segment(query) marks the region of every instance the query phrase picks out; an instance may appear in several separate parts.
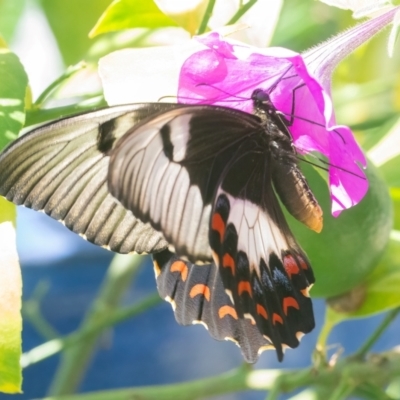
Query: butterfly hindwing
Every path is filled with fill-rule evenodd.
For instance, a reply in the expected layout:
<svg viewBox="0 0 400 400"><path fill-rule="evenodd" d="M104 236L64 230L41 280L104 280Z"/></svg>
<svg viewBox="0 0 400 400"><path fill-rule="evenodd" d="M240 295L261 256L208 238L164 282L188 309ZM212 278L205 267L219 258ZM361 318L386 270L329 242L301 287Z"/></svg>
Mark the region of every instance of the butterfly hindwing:
<svg viewBox="0 0 400 400"><path fill-rule="evenodd" d="M214 263L197 265L181 259L166 249L165 251L153 255L158 289L160 296L172 304L177 322L183 325L202 324L206 327L212 337L218 340L230 340L239 345L246 361L250 363L256 362L262 350L272 348L271 342L262 336L257 326L244 319L238 317L236 310L229 297L225 292L218 268Z"/></svg>
<svg viewBox="0 0 400 400"><path fill-rule="evenodd" d="M210 245L214 253L214 260L219 267L226 291L234 304L239 318L248 319L250 323L257 325L264 337L270 341L276 349L279 360L283 357L284 347L297 347L302 334L310 332L314 326L311 300L308 296L308 289L314 281L313 273L305 255L294 239L285 220L272 187L271 166L272 160L270 152L262 152L249 146L226 170L216 195L210 220Z"/></svg>
<svg viewBox="0 0 400 400"><path fill-rule="evenodd" d="M52 217L63 222L71 230L83 236L88 240L117 252L124 253L135 251L139 253L157 251L167 247L167 243L161 234L139 220L131 212L120 205L109 192L107 186L107 177L109 162L109 155L120 137L140 121L159 111L177 107L173 104L138 104L103 109L59 120L35 129L11 144L0 156L0 194L16 204L43 211Z"/></svg>

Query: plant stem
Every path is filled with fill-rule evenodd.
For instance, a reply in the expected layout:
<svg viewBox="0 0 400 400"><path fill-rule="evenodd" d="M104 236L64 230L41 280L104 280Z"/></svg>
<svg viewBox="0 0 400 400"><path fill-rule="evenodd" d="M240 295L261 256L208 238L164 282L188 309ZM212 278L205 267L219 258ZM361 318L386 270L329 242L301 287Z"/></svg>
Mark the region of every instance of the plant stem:
<svg viewBox="0 0 400 400"><path fill-rule="evenodd" d="M211 19L212 14L215 4L216 0L209 0L207 7L202 20L199 29L198 27L197 35L201 35L202 34L206 31L208 24L210 17Z"/></svg>
<svg viewBox="0 0 400 400"><path fill-rule="evenodd" d="M242 365L241 367L215 377L206 378L184 383L176 384L123 389L106 391L89 393L72 396L67 396L57 397L58 400L127 400L131 399L152 400L192 400L198 398L202 398L214 395L230 393L249 389L246 380L251 373L249 365ZM55 400L56 397L49 397L42 400Z"/></svg>
<svg viewBox="0 0 400 400"><path fill-rule="evenodd" d="M319 353L326 358L326 347L328 338L333 328L338 322L336 318L336 314L331 310L329 306L327 306L325 312L325 321L320 332L318 337L316 346Z"/></svg>
<svg viewBox="0 0 400 400"><path fill-rule="evenodd" d="M22 308L22 314L24 319L29 321L39 334L47 341L58 338L61 336L47 320L46 320L41 311L41 306L42 300L48 290L50 285L48 281L42 280L37 284L31 297L23 303Z"/></svg>
<svg viewBox="0 0 400 400"><path fill-rule="evenodd" d="M226 25L230 25L234 24L258 1L256 0L249 0L246 4L242 5L234 15L227 23Z"/></svg>
<svg viewBox="0 0 400 400"><path fill-rule="evenodd" d="M49 397L42 400L129 400L133 399L150 400L188 400L201 399L212 396L247 390L270 390L269 400L276 399L279 394L286 393L305 387L325 387L331 394L331 399L341 399L348 394L359 389L366 393L369 385L369 392L378 395L377 400L387 400L381 388L385 386L394 379L397 379L400 373L400 354L394 351L385 353L377 362L357 362L348 358L337 364L334 368L330 367L318 369L310 368L299 370L251 370L247 364L236 369L214 377L190 381L184 383L128 388L57 397ZM381 368L383 362L386 368Z"/></svg>
<svg viewBox="0 0 400 400"><path fill-rule="evenodd" d="M333 392L329 398L329 400L344 400L348 398L353 392L355 388L355 385L350 383L345 379L342 376L342 378L338 385Z"/></svg>
<svg viewBox="0 0 400 400"><path fill-rule="evenodd" d="M85 332L91 329L117 308L121 298L129 286L143 260L142 256L127 256L117 254L114 258L109 267L101 288L98 295L86 315L81 325L80 331ZM59 366L57 370L49 391L50 395L59 395L73 393L78 387L87 368L89 362L94 350L100 332L98 329L95 333L87 334L84 339L64 352Z"/></svg>
<svg viewBox="0 0 400 400"><path fill-rule="evenodd" d="M393 400L393 398L388 395L383 389L375 385L365 383L357 387L354 391L354 396L357 398L362 398L368 400Z"/></svg>
<svg viewBox="0 0 400 400"><path fill-rule="evenodd" d="M353 356L354 358L359 359L364 359L366 355L387 328L394 320L400 312L400 306L388 312L384 319L378 327L373 333L360 348Z"/></svg>
<svg viewBox="0 0 400 400"><path fill-rule="evenodd" d="M84 330L81 329L62 338L54 339L42 344L23 354L21 360L22 368L26 368L30 366L46 359L80 342L87 337L100 332L107 328L115 325L139 314L160 303L161 299L156 292L131 306L116 310L113 314L106 316L91 327Z"/></svg>

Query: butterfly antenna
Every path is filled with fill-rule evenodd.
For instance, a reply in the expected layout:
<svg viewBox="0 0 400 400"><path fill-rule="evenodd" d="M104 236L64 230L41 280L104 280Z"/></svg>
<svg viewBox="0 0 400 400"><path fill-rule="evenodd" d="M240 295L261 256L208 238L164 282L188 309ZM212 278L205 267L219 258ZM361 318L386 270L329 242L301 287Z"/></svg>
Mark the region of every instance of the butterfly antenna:
<svg viewBox="0 0 400 400"><path fill-rule="evenodd" d="M328 172L329 170L329 169L311 161L305 158L303 158L299 156L297 156L297 158L298 160L306 163L320 169L325 171ZM322 160L317 158L318 160L322 162Z"/></svg>
<svg viewBox="0 0 400 400"><path fill-rule="evenodd" d="M325 125L322 124L312 120L293 114L285 113L281 111L279 111L277 112L287 117L288 117L292 119L296 118L296 119L307 122L311 124L319 126L325 128ZM335 129L332 131L335 132L341 139L344 145L346 142L343 136Z"/></svg>
<svg viewBox="0 0 400 400"><path fill-rule="evenodd" d="M294 114L294 102L292 105L292 113L285 113L281 111L277 110L277 114L281 114L286 117L290 118L291 124L290 122L290 126L293 122L294 117L295 118L315 125L320 126L325 128L325 126L324 125L308 119L303 117L298 116ZM283 73L275 82L268 90L268 94L270 95L276 88L279 83L284 80L292 78L296 76L296 74L288 76L284 76L292 69L293 65L290 65ZM344 144L346 144L346 142L343 136L337 130L333 130L341 139ZM293 103L295 100L295 91L301 87L305 85L304 82L303 84L294 88L293 93Z"/></svg>
<svg viewBox="0 0 400 400"><path fill-rule="evenodd" d="M356 173L335 165L320 158L310 153L309 155L307 156L316 158L320 163L324 164L329 167L332 167L347 173L361 179L365 180L367 179L363 176L359 175ZM309 160L308 159L297 156L297 159L315 167L321 169L325 171L329 171L329 168L320 165Z"/></svg>
<svg viewBox="0 0 400 400"><path fill-rule="evenodd" d="M224 102L232 102L237 100L250 101L251 99L251 98L239 96L235 95L224 90L220 88L207 83L200 83L195 86L197 87L202 86L206 86L214 89L217 90L222 93L225 94L230 97L234 97L236 99L234 100L224 100Z"/></svg>
<svg viewBox="0 0 400 400"><path fill-rule="evenodd" d="M335 165L329 162L322 160L320 160L321 162L330 167L332 167L347 173L361 179L366 180L366 178L365 177L341 167Z"/></svg>
<svg viewBox="0 0 400 400"><path fill-rule="evenodd" d="M279 75L279 76L276 80L268 89L268 93L269 95L275 90L277 86L282 80L289 79L296 76L297 75L288 76L290 77L285 77L286 74L292 69L293 65L290 65L283 73Z"/></svg>

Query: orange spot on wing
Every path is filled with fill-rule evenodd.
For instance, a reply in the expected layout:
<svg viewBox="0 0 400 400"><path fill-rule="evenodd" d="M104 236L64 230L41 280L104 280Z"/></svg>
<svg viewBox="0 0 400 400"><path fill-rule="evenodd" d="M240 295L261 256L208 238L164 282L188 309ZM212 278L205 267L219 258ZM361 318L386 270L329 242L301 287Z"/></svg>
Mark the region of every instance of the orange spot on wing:
<svg viewBox="0 0 400 400"><path fill-rule="evenodd" d="M266 310L262 305L258 304L257 303L256 309L257 313L263 317L263 318L268 319L268 315Z"/></svg>
<svg viewBox="0 0 400 400"><path fill-rule="evenodd" d="M214 213L212 219L211 228L219 233L220 237L220 240L222 243L225 232L225 224L220 214L218 213Z"/></svg>
<svg viewBox="0 0 400 400"><path fill-rule="evenodd" d="M295 298L291 297L285 297L283 300L283 306L284 314L287 315L288 308L291 307L296 308L298 311L300 307L298 303Z"/></svg>
<svg viewBox="0 0 400 400"><path fill-rule="evenodd" d="M227 315L229 315L235 319L239 319L238 318L236 311L233 307L229 306L224 306L219 309L218 314L221 319Z"/></svg>
<svg viewBox="0 0 400 400"><path fill-rule="evenodd" d="M250 282L246 281L240 281L238 285L238 292L240 296L243 292L248 292L251 297L252 293Z"/></svg>
<svg viewBox="0 0 400 400"><path fill-rule="evenodd" d="M289 255L286 255L283 260L284 268L290 279L291 277L291 276L299 273L300 271L299 267L296 261L293 256Z"/></svg>
<svg viewBox="0 0 400 400"><path fill-rule="evenodd" d="M171 265L170 270L172 272L179 272L181 275L182 281L186 281L188 273L188 268L184 262L182 261L176 261Z"/></svg>
<svg viewBox="0 0 400 400"><path fill-rule="evenodd" d="M210 291L209 287L203 284L197 284L191 289L189 294L191 298L193 298L197 295L202 295L207 299L205 300L210 301Z"/></svg>
<svg viewBox="0 0 400 400"><path fill-rule="evenodd" d="M276 324L274 323L279 322L281 324L283 324L283 320L281 316L279 314L273 313L273 324Z"/></svg>
<svg viewBox="0 0 400 400"><path fill-rule="evenodd" d="M234 276L235 274L235 262L231 255L230 256L227 252L223 257L223 261L222 263L223 267L227 268L231 268L231 271Z"/></svg>

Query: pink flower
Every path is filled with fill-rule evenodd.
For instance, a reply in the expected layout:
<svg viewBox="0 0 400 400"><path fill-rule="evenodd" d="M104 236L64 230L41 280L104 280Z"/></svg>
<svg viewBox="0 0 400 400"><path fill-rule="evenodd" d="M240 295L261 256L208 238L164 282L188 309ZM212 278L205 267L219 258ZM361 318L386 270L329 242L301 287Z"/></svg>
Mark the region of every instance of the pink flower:
<svg viewBox="0 0 400 400"><path fill-rule="evenodd" d="M349 127L336 124L330 90L331 74L338 63L358 46L367 40L391 21L397 9L391 11L339 35L308 52L301 54L282 48L274 48L260 49L224 38L215 32L196 38L205 48L189 56L184 63L180 71L178 97L180 102L195 104L211 104L227 106L251 113L253 107L251 96L255 89L261 89L268 93L275 108L282 113L290 122L289 129L298 152L304 154L316 151L327 157L329 164L329 184L332 202L332 214L337 217L342 211L355 205L361 201L368 189L368 182L363 170L366 166L366 158L356 142Z"/></svg>

